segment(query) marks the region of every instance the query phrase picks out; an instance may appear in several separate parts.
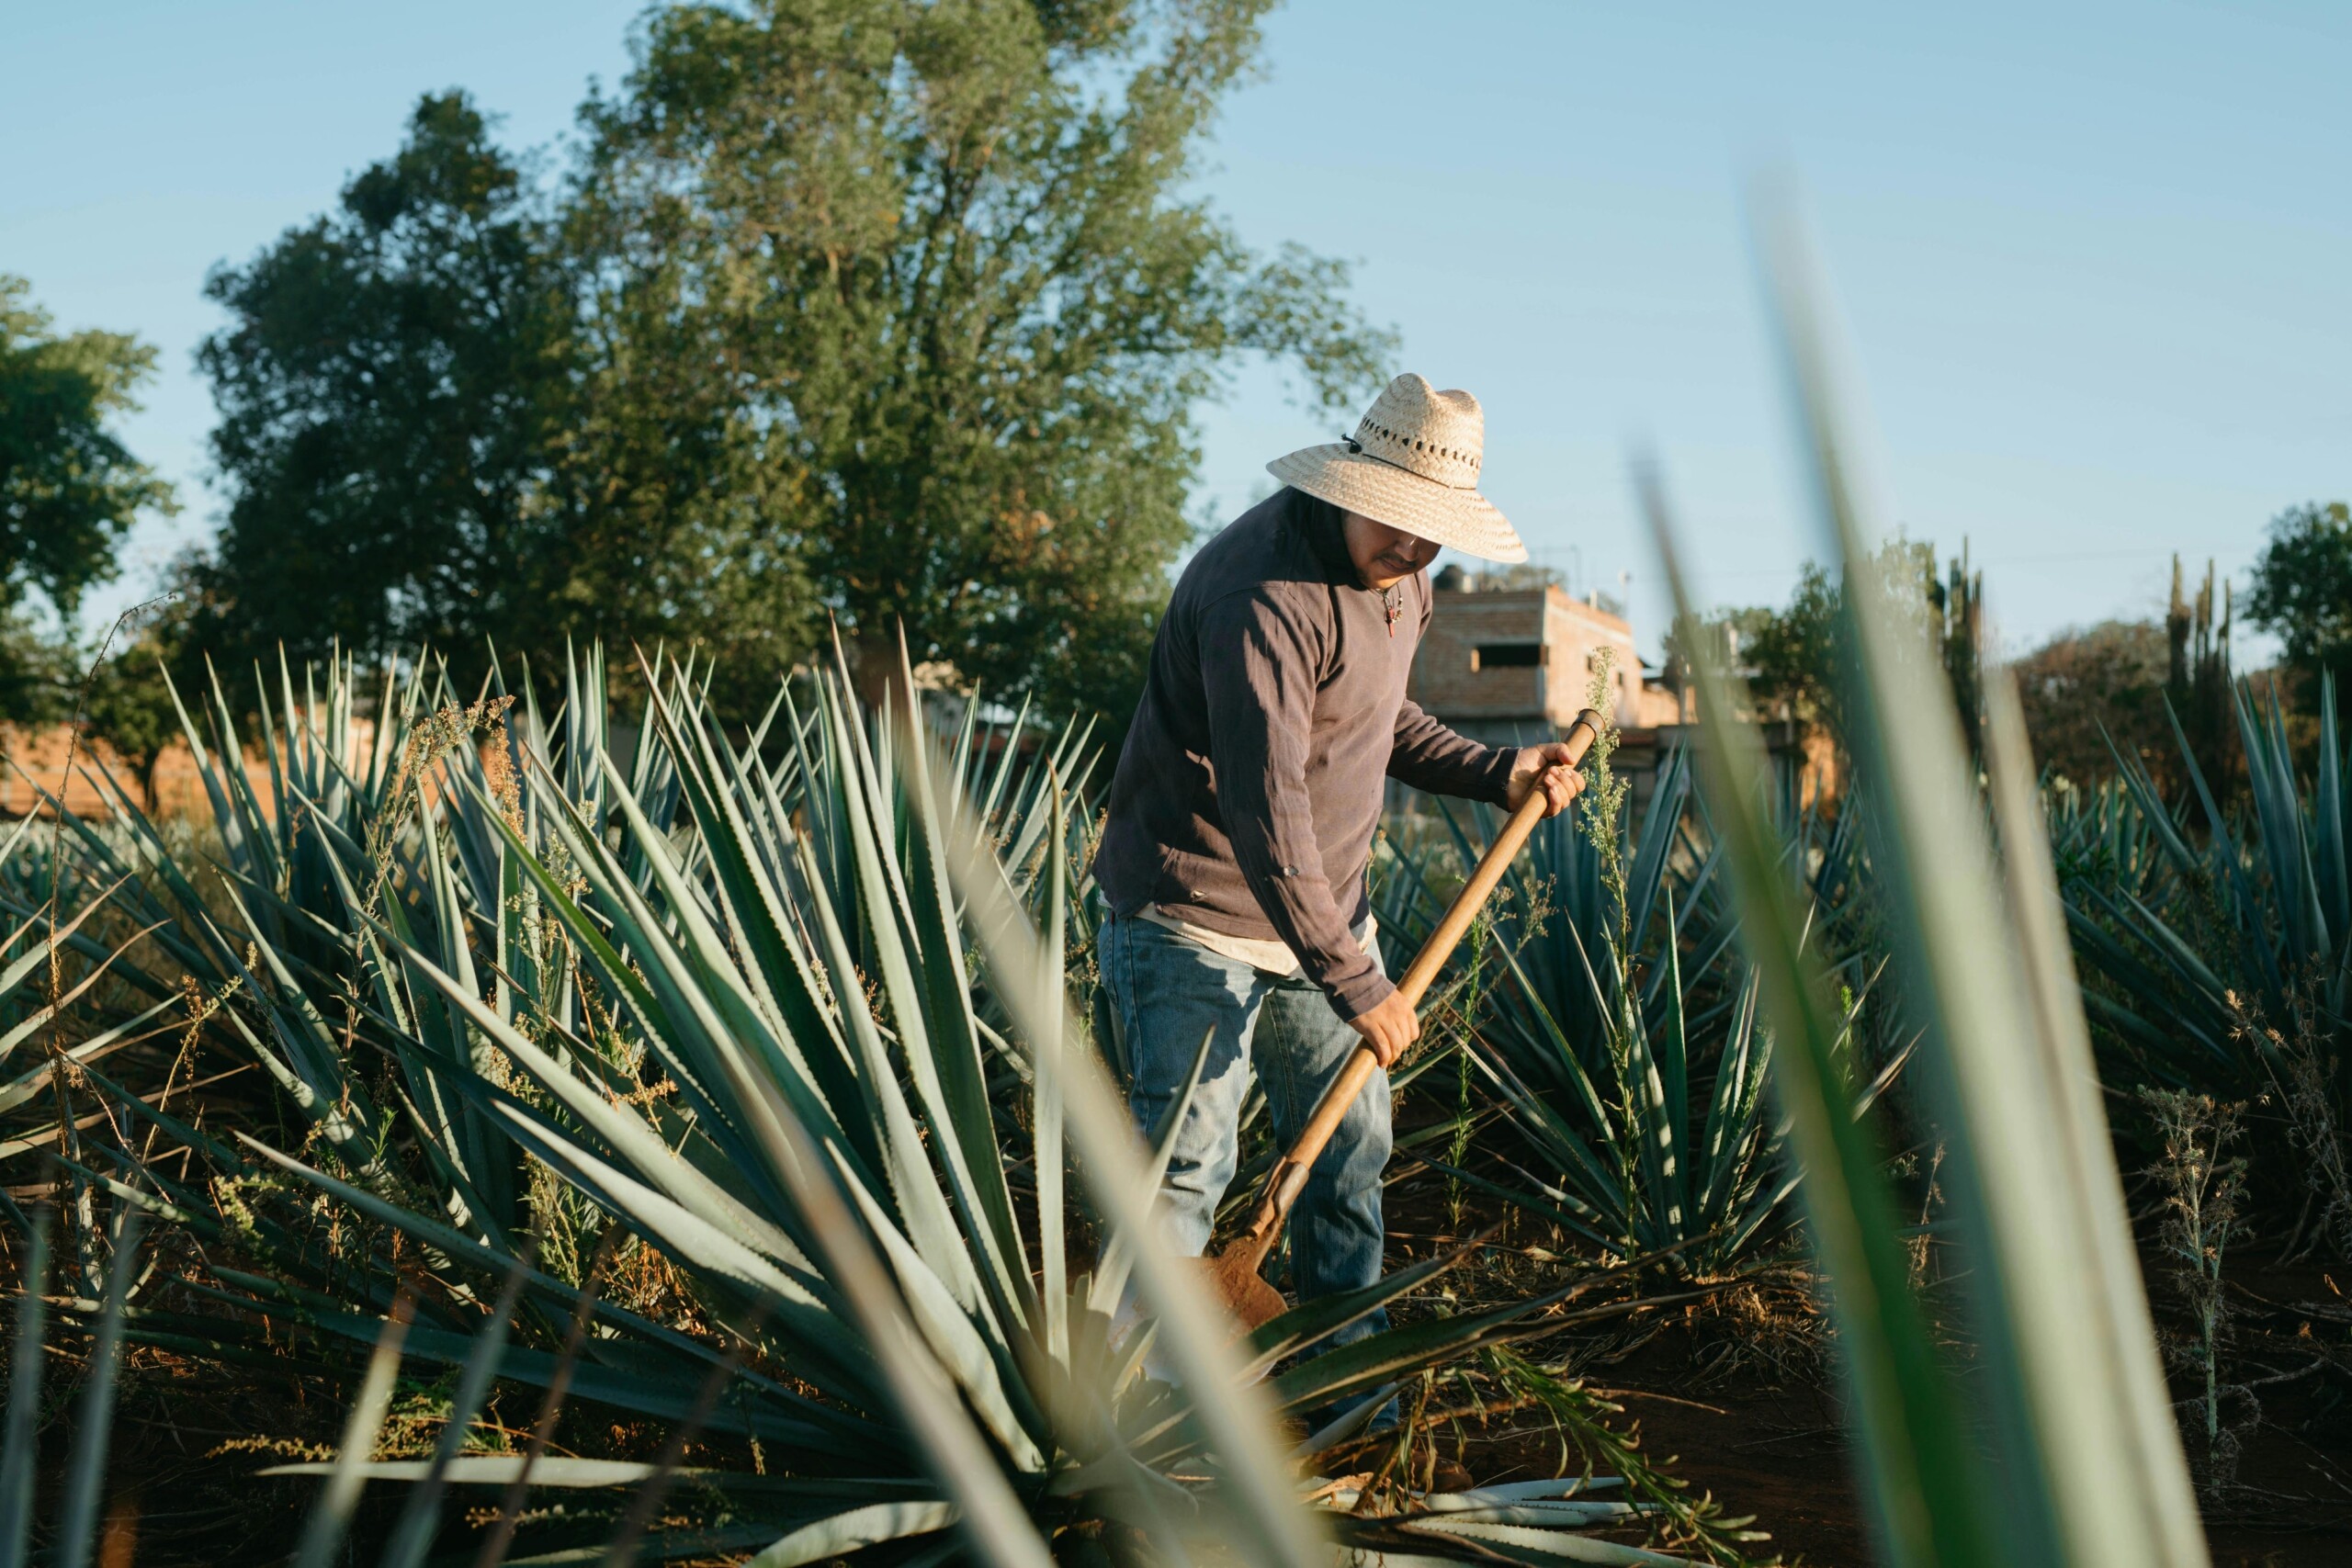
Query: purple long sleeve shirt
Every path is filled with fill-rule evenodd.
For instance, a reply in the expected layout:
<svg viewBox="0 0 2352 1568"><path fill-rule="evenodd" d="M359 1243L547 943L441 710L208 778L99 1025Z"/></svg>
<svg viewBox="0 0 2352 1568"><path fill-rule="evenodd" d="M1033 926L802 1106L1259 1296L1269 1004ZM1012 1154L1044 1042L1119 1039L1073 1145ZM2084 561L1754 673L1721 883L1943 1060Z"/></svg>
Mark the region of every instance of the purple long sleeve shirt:
<svg viewBox="0 0 2352 1568"><path fill-rule="evenodd" d="M1378 593L1363 586L1345 551L1338 509L1287 489L1247 512L1206 544L1182 571L1156 638L1146 689L1119 760L1094 872L1114 911L1128 916L1148 904L1210 931L1284 942L1343 1020L1362 1016L1395 989L1350 934L1368 911L1367 868L1387 776L1424 790L1504 804L1515 749L1485 747L1447 728L1405 697L1412 660L1432 606L1425 572Z"/></svg>

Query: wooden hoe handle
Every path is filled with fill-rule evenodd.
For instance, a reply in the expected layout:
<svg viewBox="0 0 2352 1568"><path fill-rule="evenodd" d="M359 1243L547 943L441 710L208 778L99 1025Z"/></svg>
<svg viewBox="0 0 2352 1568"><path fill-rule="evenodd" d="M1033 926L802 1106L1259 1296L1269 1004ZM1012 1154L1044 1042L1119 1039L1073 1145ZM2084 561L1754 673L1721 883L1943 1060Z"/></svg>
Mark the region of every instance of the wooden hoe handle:
<svg viewBox="0 0 2352 1568"><path fill-rule="evenodd" d="M1546 798L1541 790L1532 788L1525 801L1514 811L1396 987L1408 1006L1416 1009L1544 812ZM1295 1146L1270 1172L1245 1235L1268 1243L1295 1201L1322 1151L1380 1062L1368 1044L1355 1051L1322 1097ZM1596 710L1580 711L1565 736L1572 764L1580 761L1606 721Z"/></svg>

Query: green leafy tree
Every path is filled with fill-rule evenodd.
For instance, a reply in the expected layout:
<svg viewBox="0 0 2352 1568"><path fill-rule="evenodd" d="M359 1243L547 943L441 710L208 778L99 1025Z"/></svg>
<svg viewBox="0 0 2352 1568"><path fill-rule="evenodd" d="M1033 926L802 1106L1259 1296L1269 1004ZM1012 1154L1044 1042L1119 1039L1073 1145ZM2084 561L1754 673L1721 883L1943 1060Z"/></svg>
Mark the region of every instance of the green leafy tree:
<svg viewBox="0 0 2352 1568"><path fill-rule="evenodd" d="M31 303L26 279L0 274L0 718L27 722L61 716L71 703L74 616L84 592L116 575L115 548L142 509L175 510L172 489L133 457L108 424L112 418L137 407L131 392L153 373L156 351L128 335L94 330L56 336L50 315ZM46 600L52 615L40 617L35 594Z"/></svg>
<svg viewBox="0 0 2352 1568"><path fill-rule="evenodd" d="M2340 694L2352 693L2352 506L2337 502L2292 506L2270 524L2268 541L2254 565L2245 612L2250 621L2280 637L2296 705L2311 715L2318 713L2322 672L2334 673Z"/></svg>
<svg viewBox="0 0 2352 1568"><path fill-rule="evenodd" d="M2178 774L2178 750L2164 706L2169 662L2166 629L2149 621L2106 620L2089 627L2059 633L2013 664L2020 702L2037 761L2042 768L2080 784L2112 775L2116 765L2108 740L2168 783Z"/></svg>
<svg viewBox="0 0 2352 1568"><path fill-rule="evenodd" d="M32 725L51 723L68 714L75 678L75 649L72 639L53 619L39 616L18 604L0 612L0 723Z"/></svg>
<svg viewBox="0 0 2352 1568"><path fill-rule="evenodd" d="M2113 774L2115 750L2142 763L2167 796L2189 800L2192 792L2180 740L2224 808L2242 786L2244 770L2233 703L2230 655L2230 597L2210 565L2203 584L2193 594L2186 592L2181 564L2177 557L2165 621L2109 620L2085 629L2064 631L2013 664L2024 715L2040 765L2080 784Z"/></svg>
<svg viewBox="0 0 2352 1568"><path fill-rule="evenodd" d="M1765 715L1837 729L1836 662L1843 589L1819 563L1807 561L1785 609L1747 615L1738 650L1754 696Z"/></svg>
<svg viewBox="0 0 2352 1568"><path fill-rule="evenodd" d="M92 732L105 741L140 791L142 806L152 816L160 810L157 784L159 764L168 750L183 739L183 723L165 680L165 669L179 665L184 694L201 691L184 682L197 671L189 667L185 620L166 610L149 626L126 628L127 635L83 672L83 709Z"/></svg>
<svg viewBox="0 0 2352 1568"><path fill-rule="evenodd" d="M545 643L567 626L563 552L579 503L563 464L561 434L571 405L575 327L566 277L524 173L492 144L484 117L460 94L424 98L401 152L354 178L335 211L286 234L243 267L217 270L206 290L232 317L198 352L221 413L211 444L231 502L214 553L190 568L192 643L233 667L283 644L296 660L324 656L336 645L374 655L430 642L461 660L479 660L485 637L525 648Z"/></svg>
<svg viewBox="0 0 2352 1568"><path fill-rule="evenodd" d="M963 679L1121 714L1132 701L1173 558L1191 535L1182 506L1198 455L1193 411L1238 355L1262 355L1299 367L1307 396L1335 409L1373 383L1392 346L1341 302L1344 269L1293 248L1259 255L1186 190L1202 132L1256 54L1264 0L1173 0L1157 6L1023 0L759 0L742 6L665 6L648 16L627 81L582 108L583 150L571 180L543 199L460 96L426 99L401 154L356 179L338 209L211 285L236 320L204 350L223 412L216 447L233 498L218 554L196 572L199 643L319 653L336 638L375 653L432 639L458 657L492 633L503 649L555 650L566 635L705 647L751 694L839 626L869 686L894 664L902 625L914 660L950 664Z"/></svg>
<svg viewBox="0 0 2352 1568"><path fill-rule="evenodd" d="M800 561L868 671L893 663L901 624L915 659L948 660L966 677L1118 709L1132 698L1172 558L1189 535L1182 502L1198 455L1191 411L1231 355L1253 351L1298 363L1316 399L1334 409L1374 379L1390 346L1340 303L1343 268L1293 249L1260 257L1182 187L1216 104L1253 61L1267 0L1176 0L1164 6L1022 0L757 0L744 6L678 6L652 15L622 95L583 111L592 143L570 230L608 347L593 389L596 434L615 472L643 472L670 420L729 459L738 488L676 497L750 559Z"/></svg>

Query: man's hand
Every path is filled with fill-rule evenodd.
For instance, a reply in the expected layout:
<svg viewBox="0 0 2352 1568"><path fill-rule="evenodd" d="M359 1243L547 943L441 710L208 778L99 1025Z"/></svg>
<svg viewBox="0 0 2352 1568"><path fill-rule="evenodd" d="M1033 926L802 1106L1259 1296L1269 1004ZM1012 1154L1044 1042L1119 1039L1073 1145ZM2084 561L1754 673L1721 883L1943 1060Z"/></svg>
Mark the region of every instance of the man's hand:
<svg viewBox="0 0 2352 1568"><path fill-rule="evenodd" d="M1541 789L1547 798L1546 818L1555 816L1566 809L1584 786L1585 779L1571 759L1568 747L1562 741L1519 748L1507 784L1507 804L1515 810L1525 801L1532 790Z"/></svg>
<svg viewBox="0 0 2352 1568"><path fill-rule="evenodd" d="M1400 993L1393 992L1368 1011L1349 1022L1362 1035L1384 1069L1390 1067L1419 1034L1419 1024L1414 1010Z"/></svg>

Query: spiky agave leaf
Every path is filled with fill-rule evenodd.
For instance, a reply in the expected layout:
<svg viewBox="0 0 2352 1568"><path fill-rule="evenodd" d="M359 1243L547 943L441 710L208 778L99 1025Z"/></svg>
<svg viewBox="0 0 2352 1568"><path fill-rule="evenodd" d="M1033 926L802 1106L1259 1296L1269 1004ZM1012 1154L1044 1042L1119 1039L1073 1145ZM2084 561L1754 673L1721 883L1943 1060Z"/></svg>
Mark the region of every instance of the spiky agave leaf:
<svg viewBox="0 0 2352 1568"><path fill-rule="evenodd" d="M99 919L114 889L85 876L61 881L54 908L44 895L37 906L0 898L0 1162L60 1147L62 1126L57 1116L58 1083L161 1032L158 1021L175 999L166 987L143 972L130 955L144 933ZM38 819L28 817L0 843L0 874L28 853ZM157 997L146 1007L125 1006L108 992Z"/></svg>
<svg viewBox="0 0 2352 1568"><path fill-rule="evenodd" d="M1771 1087L1789 1125L1813 1250L1830 1278L1842 1370L1852 1392L1858 1457L1871 1497L1882 1551L1895 1563L1968 1565L1993 1563L1985 1481L1963 1434L1964 1409L1912 1292L1881 1146L1854 1113L1853 1094L1836 1048L1838 1014L1819 959L1806 950L1804 916L1779 869L1782 856L1769 818L1761 745L1751 731L1735 723L1730 682L1702 649L1694 660L1711 810L1740 908L1742 934L1780 1049ZM1679 613L1689 615L1693 602L1656 477L1643 472L1643 501Z"/></svg>
<svg viewBox="0 0 2352 1568"><path fill-rule="evenodd" d="M1948 1154L1947 1193L1966 1245L1981 1400L1964 1400L1938 1357L1912 1298L1875 1153L1844 1111L1850 1091L1830 1050L1834 1018L1776 866L1755 738L1736 726L1722 673L1700 660L1713 816L1726 837L1743 928L1781 1040L1776 1084L1794 1126L1814 1240L1830 1273L1865 1463L1887 1554L1897 1562L2201 1563L2206 1557L2132 1258L2131 1238L2066 955L2055 940L2055 901L2023 759L2010 744L1988 748L1995 822L2007 860L1996 874L1947 687L1931 673L1924 640L1909 635L1885 605L1836 400L1819 293L1793 218L1781 206L1766 211L1765 251L1823 513L1846 566L1854 739L1878 827L1876 857L1927 1043L1923 1054ZM1680 608L1691 606L1654 474L1643 492ZM1957 1435L1984 1431L1990 1459Z"/></svg>

